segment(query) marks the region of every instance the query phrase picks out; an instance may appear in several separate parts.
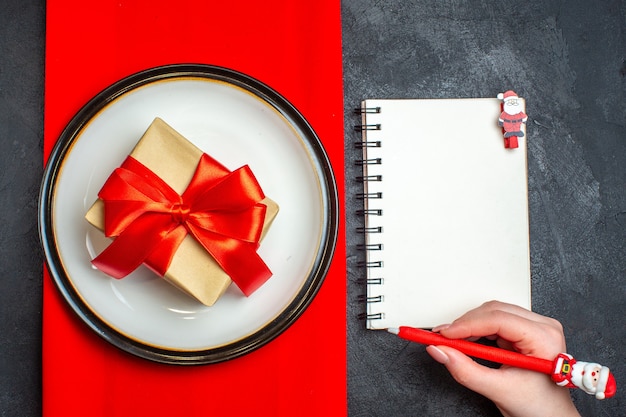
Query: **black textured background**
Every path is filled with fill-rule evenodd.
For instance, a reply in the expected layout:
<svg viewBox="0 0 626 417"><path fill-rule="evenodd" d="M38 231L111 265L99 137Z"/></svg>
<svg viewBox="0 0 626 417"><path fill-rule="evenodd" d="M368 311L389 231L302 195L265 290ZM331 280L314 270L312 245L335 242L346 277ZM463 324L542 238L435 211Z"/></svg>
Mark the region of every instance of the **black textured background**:
<svg viewBox="0 0 626 417"><path fill-rule="evenodd" d="M626 80L626 1L537 1L515 2L450 0L440 1L398 1L359 0L342 2L346 127L346 169L350 178L358 175L359 168L349 163L359 155L351 143L359 139L351 126L359 121L349 113L364 98L412 98L495 97L497 93L511 88L527 99L529 154L529 183L533 310L560 319L565 327L569 350L576 358L597 361L611 367L618 380L618 396L602 403L579 391L574 394L576 404L585 416L626 416L625 380L626 334ZM367 331L357 317L364 309L357 299L365 290L357 281L365 274L356 264L362 258L355 248L360 239L354 230L361 222L354 214L357 202L349 198L360 188L358 183L347 180L348 287L349 404L350 416L494 416L500 414L489 402L454 383L441 366L430 359L421 346L406 343L383 333ZM445 294L423 294L427 297L439 297L445 304Z"/></svg>
<svg viewBox="0 0 626 417"><path fill-rule="evenodd" d="M41 363L42 259L37 230L37 201L42 172L44 57L45 33L45 2L41 0L0 0L0 415L4 417L23 416L27 417L40 415L41 405L40 367Z"/></svg>
<svg viewBox="0 0 626 417"><path fill-rule="evenodd" d="M529 187L534 311L557 318L564 323L570 353L582 360L594 360L610 366L619 382L616 398L600 401L576 391L573 398L584 416L626 416L626 367L623 362L626 355L626 183L626 1L602 0L539 1L516 2L444 0L342 0L346 134L346 173L350 179L359 171L349 162L358 156L351 143L359 139L351 127L358 121L350 112L364 98L403 98L489 97L512 87L527 100L529 151ZM41 0L0 0L0 257L0 416L37 416L41 414L40 348L42 260L36 227L37 196L42 170L43 102L45 35L45 2ZM441 366L433 362L419 345L408 344L380 332L364 331L364 323L356 317L365 309L357 300L365 288L356 282L365 274L357 265L362 256L354 249L360 238L354 231L361 221L354 215L358 202L350 197L359 189L359 185L348 178L346 203L348 259L348 383L350 416L495 416L499 413L489 402L454 383ZM427 294L443 300L446 294Z"/></svg>

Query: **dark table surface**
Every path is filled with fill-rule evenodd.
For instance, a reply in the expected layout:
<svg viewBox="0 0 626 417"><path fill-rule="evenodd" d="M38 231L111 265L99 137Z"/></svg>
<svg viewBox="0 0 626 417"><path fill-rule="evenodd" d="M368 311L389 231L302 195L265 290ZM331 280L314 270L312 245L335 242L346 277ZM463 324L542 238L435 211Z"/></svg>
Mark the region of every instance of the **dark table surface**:
<svg viewBox="0 0 626 417"><path fill-rule="evenodd" d="M611 367L618 381L618 393L613 399L598 401L578 391L572 395L583 416L626 416L626 395L620 384L625 380L626 304L626 0L500 2L496 1L342 0L346 149L346 213L348 261L348 396L350 416L494 416L500 414L489 401L455 384L440 365L433 362L419 345L409 345L379 332L366 331L359 317L365 307L357 301L366 289L357 282L365 273L357 264L362 255L355 248L360 238L353 230L362 222L354 213L359 203L350 197L360 188L351 178L359 174L349 161L359 156L351 144L358 138L351 128L357 121L350 111L364 98L424 98L491 97L511 87L527 100L529 151L528 158L533 309L563 322L570 353L581 359L596 360ZM37 199L42 170L45 4L44 0L3 0L0 9L0 192L0 270L0 416L36 416L41 414L40 347L42 264L37 228Z"/></svg>

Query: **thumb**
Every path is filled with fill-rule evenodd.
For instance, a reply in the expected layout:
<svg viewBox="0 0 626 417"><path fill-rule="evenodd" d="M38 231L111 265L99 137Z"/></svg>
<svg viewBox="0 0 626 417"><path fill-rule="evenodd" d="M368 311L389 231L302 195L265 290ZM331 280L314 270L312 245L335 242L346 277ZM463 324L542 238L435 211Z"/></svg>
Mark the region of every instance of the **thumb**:
<svg viewBox="0 0 626 417"><path fill-rule="evenodd" d="M483 366L477 363L469 357L455 349L445 346L429 346L425 349L433 359L445 366L453 378L460 384L478 393L489 397L502 388L502 376L497 370Z"/></svg>

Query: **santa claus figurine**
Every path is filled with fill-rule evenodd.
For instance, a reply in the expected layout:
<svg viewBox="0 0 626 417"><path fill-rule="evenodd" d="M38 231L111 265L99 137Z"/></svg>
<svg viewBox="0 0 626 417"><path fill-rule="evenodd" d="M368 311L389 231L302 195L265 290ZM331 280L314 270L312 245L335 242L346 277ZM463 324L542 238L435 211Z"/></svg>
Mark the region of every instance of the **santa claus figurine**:
<svg viewBox="0 0 626 417"><path fill-rule="evenodd" d="M528 117L525 113L525 108L524 101L520 99L514 91L510 90L503 93L498 93L497 98L503 101L501 114L498 120L498 125L503 128L504 138L504 144L505 148L516 148L519 146L517 138L525 136L521 126L526 123Z"/></svg>
<svg viewBox="0 0 626 417"><path fill-rule="evenodd" d="M616 388L615 380L607 367L594 363L576 361L570 354L562 353L557 356L554 362L554 370L551 378L559 385L570 388L579 388L599 399L609 398L614 395Z"/></svg>

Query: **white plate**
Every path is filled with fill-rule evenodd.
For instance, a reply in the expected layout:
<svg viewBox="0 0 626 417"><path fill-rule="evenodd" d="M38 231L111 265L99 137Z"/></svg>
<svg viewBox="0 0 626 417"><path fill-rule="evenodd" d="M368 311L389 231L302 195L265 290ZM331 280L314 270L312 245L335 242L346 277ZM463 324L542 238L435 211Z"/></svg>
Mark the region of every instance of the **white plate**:
<svg viewBox="0 0 626 417"><path fill-rule="evenodd" d="M287 328L308 306L325 277L335 245L338 214L336 188L329 162L319 139L300 113L274 90L247 76L224 68L201 65L175 65L151 69L121 80L95 97L77 114L64 131L51 155L45 172L40 201L40 231L49 269L64 297L84 321L100 335L122 349L147 359L171 363L211 363L234 358L267 343ZM266 194L279 204L280 211L258 251L274 274L269 281L249 297L245 297L233 284L213 307L206 307L179 291L143 266L122 280L112 279L91 266L90 262L109 242L83 218L110 173L122 162L155 117L160 117L194 144L232 170L246 164L250 166Z"/></svg>

